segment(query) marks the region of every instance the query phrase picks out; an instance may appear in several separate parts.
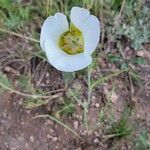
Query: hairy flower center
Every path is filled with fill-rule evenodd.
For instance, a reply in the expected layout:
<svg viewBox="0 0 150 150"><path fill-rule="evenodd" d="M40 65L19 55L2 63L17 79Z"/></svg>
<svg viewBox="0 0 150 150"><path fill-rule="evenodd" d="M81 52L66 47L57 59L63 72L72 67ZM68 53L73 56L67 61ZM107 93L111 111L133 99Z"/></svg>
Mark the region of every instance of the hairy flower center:
<svg viewBox="0 0 150 150"><path fill-rule="evenodd" d="M67 31L61 35L60 39L59 40L59 46L62 50L71 55L78 54L78 53L82 53L84 50L84 42L82 32L78 29L72 24L71 23L70 29L71 30Z"/></svg>

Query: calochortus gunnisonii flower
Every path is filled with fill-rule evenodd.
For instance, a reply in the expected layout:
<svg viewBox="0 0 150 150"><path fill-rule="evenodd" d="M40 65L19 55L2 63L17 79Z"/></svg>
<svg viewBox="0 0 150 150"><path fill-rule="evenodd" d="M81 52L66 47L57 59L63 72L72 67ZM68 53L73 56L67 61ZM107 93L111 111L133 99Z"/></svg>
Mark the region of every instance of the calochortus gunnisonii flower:
<svg viewBox="0 0 150 150"><path fill-rule="evenodd" d="M72 72L80 70L86 67L91 64L92 60L91 56L93 52L96 48L99 42L100 32L100 23L96 16L90 15L90 12L86 9L78 7L73 7L71 10L70 19L71 21L69 26L69 24L66 17L63 13L57 13L53 16L49 16L44 22L41 30L40 41L41 48L45 51L48 58L48 60L52 66L61 71L68 72Z"/></svg>

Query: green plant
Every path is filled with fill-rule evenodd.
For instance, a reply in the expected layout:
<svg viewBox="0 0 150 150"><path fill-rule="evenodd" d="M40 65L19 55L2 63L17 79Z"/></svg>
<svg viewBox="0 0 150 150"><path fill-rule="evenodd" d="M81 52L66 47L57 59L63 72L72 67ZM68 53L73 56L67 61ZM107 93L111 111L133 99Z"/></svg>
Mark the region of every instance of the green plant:
<svg viewBox="0 0 150 150"><path fill-rule="evenodd" d="M123 50L126 45L127 44L123 41L125 40L129 42L129 46L133 48L136 50L140 49L144 49L142 45L142 44L150 41L150 35L149 26L150 28L149 21L149 17L150 9L149 7L145 5L143 0L136 1L132 0L123 0L117 1L119 0L113 0L112 2L108 1L109 5L108 6L106 1L103 1L103 14L104 18L102 18L105 26L104 33L102 38L108 39L105 46L105 43L101 43L104 44L104 49L111 51L112 49L110 45L112 44L116 47L112 47L115 48L124 58L124 54ZM120 48L119 44L120 45L122 46Z"/></svg>
<svg viewBox="0 0 150 150"><path fill-rule="evenodd" d="M44 105L45 105L50 101L40 99L26 98L23 103L23 106L27 109L31 109Z"/></svg>
<svg viewBox="0 0 150 150"><path fill-rule="evenodd" d="M138 65L144 65L145 63L145 59L141 57L135 57L132 61L133 64Z"/></svg>
<svg viewBox="0 0 150 150"><path fill-rule="evenodd" d="M99 113L98 118L98 122L100 122L100 123L104 121L105 120L105 116L111 106L111 99L113 94L115 90L115 85L113 85L112 90L111 89L110 93L108 93L107 97L106 95L107 99L107 102L105 106L106 107L103 107ZM113 114L112 112L111 114Z"/></svg>
<svg viewBox="0 0 150 150"><path fill-rule="evenodd" d="M112 8L116 10L118 10L119 7L121 7L123 0L113 0L112 3Z"/></svg>
<svg viewBox="0 0 150 150"><path fill-rule="evenodd" d="M48 96L46 99L43 99L44 97L43 98L39 96L42 95L44 96L45 95L45 91L44 93L43 89L39 88L34 88L32 84L31 84L29 79L26 74L26 77L25 75L21 75L18 81L18 83L21 89L25 92L32 93L30 94L31 96L26 95L26 98L24 99L23 106L28 109L30 109L44 105L48 104L49 100ZM35 98L34 96L35 94ZM37 98L36 96L37 94Z"/></svg>
<svg viewBox="0 0 150 150"><path fill-rule="evenodd" d="M19 29L21 29L21 27L24 27L22 26L29 22L30 16L30 4L26 5L27 6L22 6L19 2L15 1L17 2L13 2L10 0L0 0L0 16L3 20L4 24L5 27L12 30Z"/></svg>
<svg viewBox="0 0 150 150"><path fill-rule="evenodd" d="M13 88L13 87L12 83L8 80L7 76L0 72L0 86L1 90L7 90L8 87L9 88ZM7 88L5 88L6 86Z"/></svg>
<svg viewBox="0 0 150 150"><path fill-rule="evenodd" d="M29 80L27 76L28 75L21 75L18 81L19 86L24 90L26 91L30 91L31 89L29 87Z"/></svg>
<svg viewBox="0 0 150 150"><path fill-rule="evenodd" d="M118 63L122 61L120 56L115 55L111 54L108 54L108 60L112 63Z"/></svg>
<svg viewBox="0 0 150 150"><path fill-rule="evenodd" d="M149 150L150 148L150 144L148 144L148 132L149 131L145 130L141 132L138 137L135 141L134 143L135 147L134 145L134 150Z"/></svg>
<svg viewBox="0 0 150 150"><path fill-rule="evenodd" d="M65 99L62 105L61 104L61 108L56 112L56 114L59 118L60 115L70 115L74 113L75 111L75 104L73 104L70 100L66 99Z"/></svg>
<svg viewBox="0 0 150 150"><path fill-rule="evenodd" d="M142 81L139 75L138 76L138 72L132 71L129 72L129 73L134 84L136 85L140 85Z"/></svg>
<svg viewBox="0 0 150 150"><path fill-rule="evenodd" d="M137 3L136 1L134 2L131 0L130 3L129 1L125 7L124 19L126 19L127 20L123 22L119 25L116 33L121 36L122 35L126 36L127 38L131 40L131 47L135 49L135 50L140 49L142 49L142 44L145 42L149 42L150 38L150 34L149 27L150 27L149 23L150 9L145 5L142 4L144 3L140 0Z"/></svg>
<svg viewBox="0 0 150 150"><path fill-rule="evenodd" d="M107 76L101 77L99 79L95 80L91 80L91 76L93 67L92 63L88 68L87 71L87 75L88 81L87 79L88 84L87 82L88 87L87 96L88 94L87 100L83 102L82 101L80 98L76 97L76 96L70 89L69 92L74 99L75 100L81 105L84 111L84 123L86 128L88 129L88 115L87 117L89 107L91 102L91 94L95 87L98 87L96 86L101 85L106 81L112 78L113 77L115 77L124 72L126 72L130 69L128 68L126 68L120 71L114 73Z"/></svg>
<svg viewBox="0 0 150 150"><path fill-rule="evenodd" d="M117 137L118 138L122 138L127 136L131 134L132 130L132 128L128 121L129 121L129 118L131 114L131 107L130 109L127 105L124 109L120 119L116 122L114 122L112 123L110 128L108 129L107 134L108 138L113 138Z"/></svg>
<svg viewBox="0 0 150 150"><path fill-rule="evenodd" d="M67 87L70 82L72 82L75 77L75 73L73 72L74 73L64 72L62 74L65 85Z"/></svg>
<svg viewBox="0 0 150 150"><path fill-rule="evenodd" d="M42 94L38 92L42 90L36 89L38 90L29 91L32 92L36 92L34 93L28 93L30 94L25 93L15 90L15 89L7 77L2 73L0 73L0 86L1 90L6 90L12 93L14 93L22 96L28 98L32 98L29 100L34 99L46 99L50 100L61 96L63 94L50 95L46 95L47 93L44 94L42 91Z"/></svg>

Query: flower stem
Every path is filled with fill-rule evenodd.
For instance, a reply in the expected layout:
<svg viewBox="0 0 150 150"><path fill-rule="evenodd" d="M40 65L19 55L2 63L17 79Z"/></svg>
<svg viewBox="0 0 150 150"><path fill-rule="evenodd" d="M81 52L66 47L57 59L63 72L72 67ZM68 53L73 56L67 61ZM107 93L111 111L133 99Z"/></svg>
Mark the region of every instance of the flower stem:
<svg viewBox="0 0 150 150"><path fill-rule="evenodd" d="M87 130L88 130L88 115L87 117L88 109L86 104L84 107L84 124Z"/></svg>
<svg viewBox="0 0 150 150"><path fill-rule="evenodd" d="M84 123L87 130L88 130L88 111L91 100L91 90L92 92L91 87L91 78L92 68L90 65L87 70L87 74L88 84L88 94L87 92L88 95L87 102L85 102L84 107Z"/></svg>
<svg viewBox="0 0 150 150"><path fill-rule="evenodd" d="M88 81L88 100L87 104L88 102L87 107L88 107L90 103L91 99L91 76L92 70L90 66L87 71Z"/></svg>

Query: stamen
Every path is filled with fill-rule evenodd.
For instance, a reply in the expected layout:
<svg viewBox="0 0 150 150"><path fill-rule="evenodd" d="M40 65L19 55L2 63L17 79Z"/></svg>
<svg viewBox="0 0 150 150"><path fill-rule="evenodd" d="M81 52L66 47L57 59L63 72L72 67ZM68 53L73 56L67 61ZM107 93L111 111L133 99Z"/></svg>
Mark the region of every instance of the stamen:
<svg viewBox="0 0 150 150"><path fill-rule="evenodd" d="M62 50L71 55L78 54L78 53L82 53L84 50L84 42L82 32L78 29L72 24L71 23L70 30L62 34L59 40L59 46Z"/></svg>

